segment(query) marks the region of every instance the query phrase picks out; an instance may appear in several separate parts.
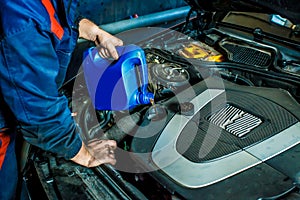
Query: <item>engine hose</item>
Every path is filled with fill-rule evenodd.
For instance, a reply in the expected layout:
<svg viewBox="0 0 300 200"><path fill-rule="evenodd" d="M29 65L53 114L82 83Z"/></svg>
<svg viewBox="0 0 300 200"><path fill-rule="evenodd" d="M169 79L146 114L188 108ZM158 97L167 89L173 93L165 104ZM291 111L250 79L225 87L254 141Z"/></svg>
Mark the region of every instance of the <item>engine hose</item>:
<svg viewBox="0 0 300 200"><path fill-rule="evenodd" d="M192 7L188 13L187 18L186 16L186 21L180 32L184 33L186 30L190 21L191 14L195 11Z"/></svg>
<svg viewBox="0 0 300 200"><path fill-rule="evenodd" d="M120 173L113 168L113 167L108 164L107 164L96 167L95 170L94 168L95 173L101 177L124 199L133 200L145 200L149 199L145 197L143 193L142 193L134 186L124 179L123 178Z"/></svg>
<svg viewBox="0 0 300 200"><path fill-rule="evenodd" d="M222 72L219 72L221 75L222 76L226 79L230 81L231 78L234 79L235 84L238 81L240 81L244 83L249 86L254 86L254 83L253 83L249 80L244 77L240 76L242 75L236 75L238 74L235 75Z"/></svg>
<svg viewBox="0 0 300 200"><path fill-rule="evenodd" d="M202 69L206 68L213 69L213 68L218 69L222 68L227 69L235 69L239 70L253 73L258 74L262 76L268 77L274 79L280 80L286 82L288 82L299 85L300 83L300 78L285 74L280 74L280 76L276 73L269 71L262 71L255 69L251 69L249 66L245 67L245 65L240 65L231 63L225 64L224 63L220 64L217 63L213 64L205 64L201 63L201 67ZM195 63L195 62L191 63L195 66L200 66Z"/></svg>

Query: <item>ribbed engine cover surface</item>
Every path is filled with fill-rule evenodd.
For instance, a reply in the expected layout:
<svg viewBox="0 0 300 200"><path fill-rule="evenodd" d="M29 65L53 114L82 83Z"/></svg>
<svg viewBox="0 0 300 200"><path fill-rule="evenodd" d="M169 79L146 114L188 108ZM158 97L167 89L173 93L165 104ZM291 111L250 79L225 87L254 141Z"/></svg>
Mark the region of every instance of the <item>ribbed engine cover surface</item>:
<svg viewBox="0 0 300 200"><path fill-rule="evenodd" d="M235 62L240 63L242 63L254 66L263 67L267 67L270 65L271 61L271 54L266 52L261 51L257 49L247 47L235 44L229 43L227 43L222 46L228 53L228 59Z"/></svg>
<svg viewBox="0 0 300 200"><path fill-rule="evenodd" d="M227 105L217 112L211 115L208 119L211 122L223 129L229 132L238 137L242 137L244 136L257 127L262 123L261 119L255 116L237 108L231 105L227 104Z"/></svg>
<svg viewBox="0 0 300 200"><path fill-rule="evenodd" d="M222 102L212 110L211 102L209 103L200 110L188 123L184 128L177 139L176 146L177 151L190 161L198 163L215 159L222 157L266 139L286 129L296 123L297 119L291 114L280 106L264 98L252 94L232 91L226 92L227 102ZM232 128L242 122L245 114L247 119L244 126ZM248 132L242 129L244 127L249 128Z"/></svg>

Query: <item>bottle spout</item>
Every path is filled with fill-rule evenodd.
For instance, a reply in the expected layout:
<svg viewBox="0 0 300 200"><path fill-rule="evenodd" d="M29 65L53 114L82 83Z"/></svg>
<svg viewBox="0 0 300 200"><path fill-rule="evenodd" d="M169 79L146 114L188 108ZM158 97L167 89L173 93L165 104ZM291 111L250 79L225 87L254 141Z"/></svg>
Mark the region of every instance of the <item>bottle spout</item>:
<svg viewBox="0 0 300 200"><path fill-rule="evenodd" d="M138 104L152 104L153 106L154 102L154 94L150 92L146 92L144 93L140 93L138 100Z"/></svg>

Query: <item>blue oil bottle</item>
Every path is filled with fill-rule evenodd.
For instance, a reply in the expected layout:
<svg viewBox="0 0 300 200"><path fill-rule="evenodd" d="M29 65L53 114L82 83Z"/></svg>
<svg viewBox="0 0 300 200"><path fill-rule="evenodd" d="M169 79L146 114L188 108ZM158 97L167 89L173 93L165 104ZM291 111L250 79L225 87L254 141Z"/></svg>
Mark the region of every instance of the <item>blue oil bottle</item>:
<svg viewBox="0 0 300 200"><path fill-rule="evenodd" d="M83 69L88 91L94 106L96 110L129 110L141 104L151 104L155 95L147 90L148 82L148 71L144 51L138 46L131 44L124 46L116 47L119 56L118 60L105 59L100 56L96 47L92 47L86 50L84 54L85 58L83 62Z"/></svg>

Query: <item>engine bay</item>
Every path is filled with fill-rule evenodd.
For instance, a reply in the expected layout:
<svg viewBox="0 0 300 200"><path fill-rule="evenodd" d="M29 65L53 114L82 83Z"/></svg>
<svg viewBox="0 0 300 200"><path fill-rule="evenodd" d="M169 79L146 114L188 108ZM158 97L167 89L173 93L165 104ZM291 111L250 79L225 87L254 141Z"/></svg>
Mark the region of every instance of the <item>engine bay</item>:
<svg viewBox="0 0 300 200"><path fill-rule="evenodd" d="M148 90L154 94L154 104L142 105L126 111L96 110L94 109L87 93L82 74L77 76L71 93L69 84L65 86L64 94L70 98L70 107L84 133L83 138L89 139L96 138L117 140L118 144L116 155L118 161L116 166L101 166L94 169L85 169L63 160L55 160L49 153L38 152L34 164L44 185L53 196L59 193L64 198L69 199L63 188L73 189L80 188L77 192L81 191L85 199L197 199L201 196L205 199L262 199L278 195L288 195L299 190L294 184L295 175L300 171L300 163L296 158L300 150L300 63L299 44L290 45L267 38L262 39L256 32L250 33L222 24L209 28L205 23L199 26L199 19L196 18L170 29L166 29L137 43L144 51L148 69ZM51 184L60 182L54 189L45 180L51 175ZM48 177L43 166L46 162L49 166ZM106 192L108 196L100 196Z"/></svg>

